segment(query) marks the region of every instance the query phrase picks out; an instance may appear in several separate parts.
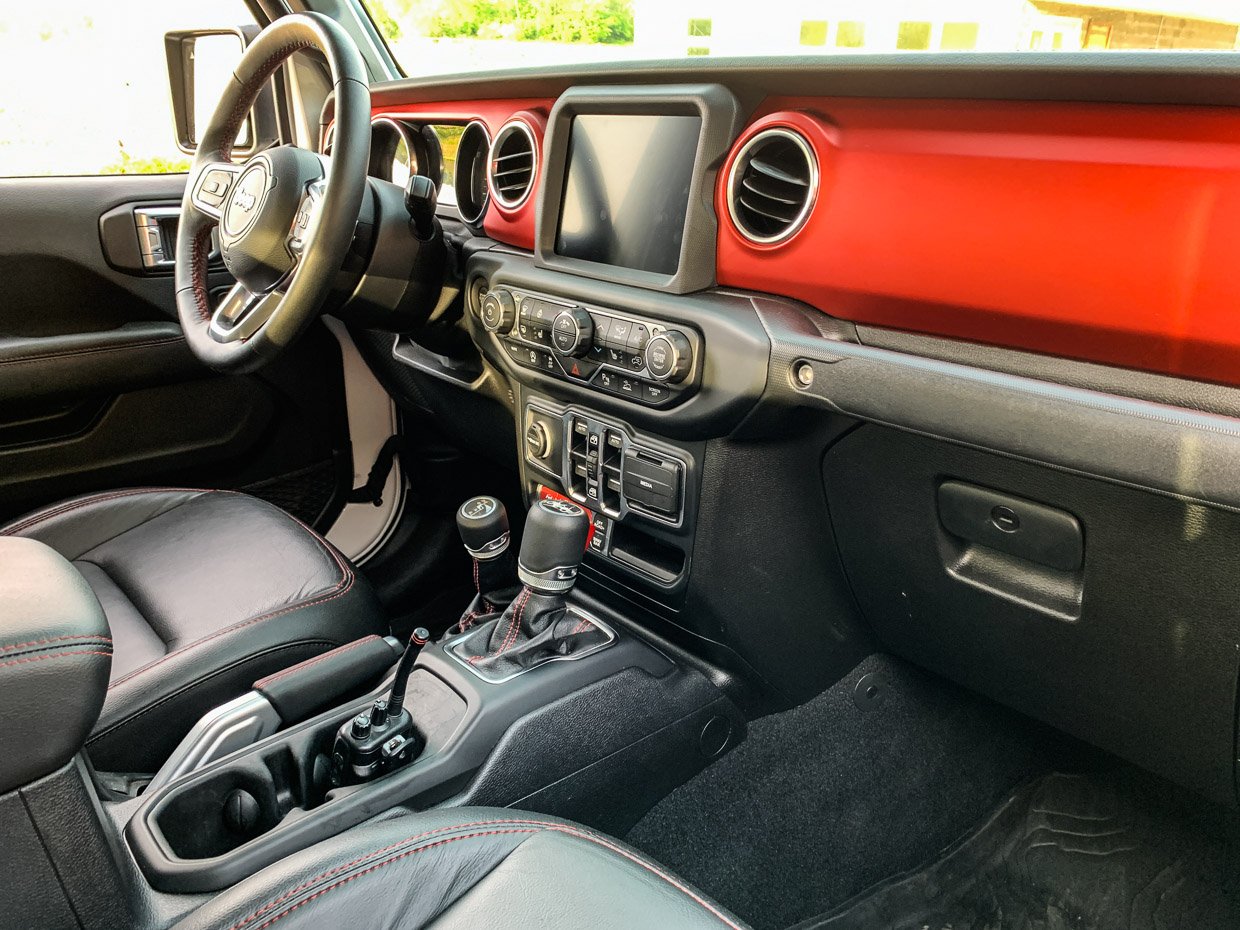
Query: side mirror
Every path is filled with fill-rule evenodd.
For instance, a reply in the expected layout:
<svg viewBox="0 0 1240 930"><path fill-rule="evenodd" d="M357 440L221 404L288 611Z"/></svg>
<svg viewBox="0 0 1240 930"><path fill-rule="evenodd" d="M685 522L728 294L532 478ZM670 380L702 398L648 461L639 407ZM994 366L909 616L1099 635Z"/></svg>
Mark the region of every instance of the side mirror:
<svg viewBox="0 0 1240 930"><path fill-rule="evenodd" d="M184 152L194 154L198 143L198 127L205 126L218 102L221 93L245 50L260 30L255 25L225 29L204 29L169 32L164 36L177 145ZM238 134L233 155L244 157L268 147L279 140L273 87L270 80L260 93Z"/></svg>

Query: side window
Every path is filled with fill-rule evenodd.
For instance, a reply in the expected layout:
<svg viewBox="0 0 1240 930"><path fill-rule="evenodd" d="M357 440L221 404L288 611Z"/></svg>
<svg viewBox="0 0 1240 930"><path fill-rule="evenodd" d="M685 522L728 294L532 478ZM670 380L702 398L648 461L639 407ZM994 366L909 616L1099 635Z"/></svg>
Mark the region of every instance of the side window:
<svg viewBox="0 0 1240 930"><path fill-rule="evenodd" d="M179 173L188 169L189 157L178 148L172 113L164 39L165 32L195 28L226 28L255 22L243 0L41 0L37 2L0 4L0 146L0 177L24 176ZM222 88L236 62L212 59L194 72L201 89Z"/></svg>

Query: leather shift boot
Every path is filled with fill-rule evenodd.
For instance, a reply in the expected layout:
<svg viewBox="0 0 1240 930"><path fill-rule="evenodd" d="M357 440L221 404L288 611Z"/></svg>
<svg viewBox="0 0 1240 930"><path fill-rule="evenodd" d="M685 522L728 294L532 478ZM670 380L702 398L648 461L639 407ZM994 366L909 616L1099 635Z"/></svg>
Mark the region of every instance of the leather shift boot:
<svg viewBox="0 0 1240 930"><path fill-rule="evenodd" d="M463 646L461 653L470 663L496 677L512 674L552 657L569 655L604 640L607 636L588 620L568 614L563 596L539 594L526 585L485 636L479 634Z"/></svg>

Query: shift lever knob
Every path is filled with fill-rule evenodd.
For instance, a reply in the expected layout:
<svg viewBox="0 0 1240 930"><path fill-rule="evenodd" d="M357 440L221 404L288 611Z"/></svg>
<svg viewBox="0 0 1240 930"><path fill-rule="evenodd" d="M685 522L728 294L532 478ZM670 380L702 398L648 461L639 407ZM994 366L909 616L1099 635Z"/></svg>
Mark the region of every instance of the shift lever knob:
<svg viewBox="0 0 1240 930"><path fill-rule="evenodd" d="M590 522L583 508L569 501L556 498L539 499L531 508L528 515L518 561L518 574L522 582L538 593L547 594L564 594L573 587L588 538Z"/></svg>
<svg viewBox="0 0 1240 930"><path fill-rule="evenodd" d="M498 499L488 496L477 496L466 501L457 512L457 525L463 544L471 556L480 561L495 559L507 551L510 539L508 517L504 506Z"/></svg>

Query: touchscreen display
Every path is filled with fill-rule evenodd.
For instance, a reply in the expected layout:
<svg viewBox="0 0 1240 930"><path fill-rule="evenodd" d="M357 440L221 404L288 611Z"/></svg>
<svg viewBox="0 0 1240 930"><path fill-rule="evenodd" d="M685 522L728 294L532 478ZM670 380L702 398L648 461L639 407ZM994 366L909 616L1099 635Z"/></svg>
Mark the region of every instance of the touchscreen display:
<svg viewBox="0 0 1240 930"><path fill-rule="evenodd" d="M555 249L559 255L620 267L672 275L677 271L701 122L699 115L592 115L575 116L571 127L564 192Z"/></svg>

